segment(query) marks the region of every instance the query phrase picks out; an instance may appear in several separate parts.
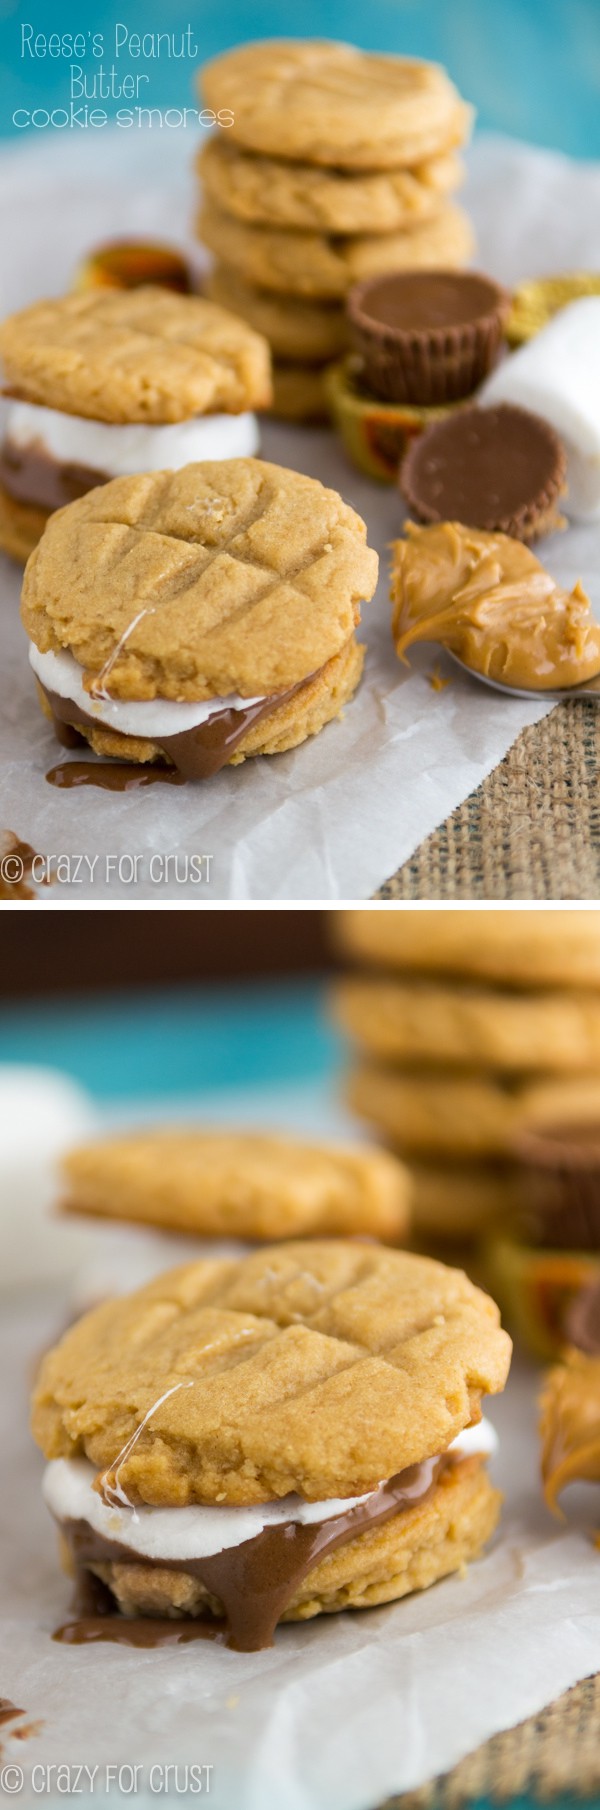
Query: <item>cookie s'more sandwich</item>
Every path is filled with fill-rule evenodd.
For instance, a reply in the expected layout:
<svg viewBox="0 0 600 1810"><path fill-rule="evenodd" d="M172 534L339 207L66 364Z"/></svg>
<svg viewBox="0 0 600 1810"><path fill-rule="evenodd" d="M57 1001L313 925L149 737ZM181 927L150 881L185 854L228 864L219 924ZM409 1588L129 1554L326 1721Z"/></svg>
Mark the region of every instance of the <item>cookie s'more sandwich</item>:
<svg viewBox="0 0 600 1810"><path fill-rule="evenodd" d="M481 1416L481 1397L504 1388L512 1349L494 1304L459 1272L431 1260L344 1240L275 1244L240 1261L202 1261L171 1272L124 1300L107 1302L77 1323L44 1359L33 1399L33 1433L47 1458L44 1497L60 1528L66 1567L101 1588L102 1604L61 1631L66 1640L119 1638L143 1644L215 1630L243 1651L271 1644L277 1623L391 1601L457 1570L478 1554L496 1526L500 1500L485 1471L494 1436Z"/></svg>
<svg viewBox="0 0 600 1810"><path fill-rule="evenodd" d="M271 398L270 359L267 341L234 314L198 296L173 294L161 287L149 285L126 291L99 289L39 302L7 318L0 326L0 355L5 393L12 399L0 448L0 548L24 562L37 543L51 513L112 478L160 469L178 469L191 461L252 455L258 450L259 436L254 410L266 408Z"/></svg>
<svg viewBox="0 0 600 1810"><path fill-rule="evenodd" d="M250 755L279 753L297 746L338 716L358 685L365 653L355 637L362 600L371 598L377 582L378 557L367 545L365 524L335 491L304 475L252 457L191 463L176 471L155 471L120 478L95 489L53 516L27 565L22 594L22 615L42 705L64 740L64 725L87 741L95 752L135 763L174 767L183 778L204 779Z"/></svg>

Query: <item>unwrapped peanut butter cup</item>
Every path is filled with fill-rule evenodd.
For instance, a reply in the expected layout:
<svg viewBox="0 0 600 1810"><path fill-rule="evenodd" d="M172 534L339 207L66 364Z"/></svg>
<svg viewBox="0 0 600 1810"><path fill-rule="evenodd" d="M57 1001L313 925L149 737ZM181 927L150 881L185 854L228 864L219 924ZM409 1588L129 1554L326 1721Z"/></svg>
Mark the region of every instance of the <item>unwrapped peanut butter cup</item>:
<svg viewBox="0 0 600 1810"><path fill-rule="evenodd" d="M424 270L390 274L367 280L351 290L347 306L352 338L364 361L366 380L375 394L387 400L423 406L442 405L471 395L496 362L510 305L509 295L493 280L474 272Z"/></svg>
<svg viewBox="0 0 600 1810"><path fill-rule="evenodd" d="M422 523L454 521L483 531L505 533L528 544L563 524L556 503L565 486L566 454L559 437L545 420L529 411L507 404L492 407L466 407L437 423L410 446L399 470L399 488L413 516Z"/></svg>
<svg viewBox="0 0 600 1810"><path fill-rule="evenodd" d="M118 239L101 244L92 249L78 266L73 286L78 291L100 288L119 289L132 289L148 285L164 287L179 293L199 293L200 285L189 259L172 246L153 241Z"/></svg>

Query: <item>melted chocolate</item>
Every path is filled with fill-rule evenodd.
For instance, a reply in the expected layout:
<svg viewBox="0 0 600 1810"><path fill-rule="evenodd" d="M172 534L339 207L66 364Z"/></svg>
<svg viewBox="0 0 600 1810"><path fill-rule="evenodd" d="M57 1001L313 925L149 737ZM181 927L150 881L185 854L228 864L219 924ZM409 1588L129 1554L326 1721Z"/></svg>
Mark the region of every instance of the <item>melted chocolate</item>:
<svg viewBox="0 0 600 1810"><path fill-rule="evenodd" d="M185 776L174 768L168 768L154 764L146 765L132 763L106 762L86 760L59 764L50 769L45 776L48 783L60 789L68 789L90 786L115 792L122 792L146 788L155 783L185 784Z"/></svg>
<svg viewBox="0 0 600 1810"><path fill-rule="evenodd" d="M64 1644L90 1644L102 1642L120 1644L136 1648L153 1648L166 1645L185 1644L197 1639L212 1640L222 1645L228 1644L225 1624L217 1620L180 1619L164 1620L148 1617L125 1617L113 1612L107 1615L88 1615L62 1625L51 1638Z"/></svg>
<svg viewBox="0 0 600 1810"><path fill-rule="evenodd" d="M265 1527L261 1533L235 1547L198 1560L162 1560L162 1568L185 1573L199 1579L208 1592L222 1603L226 1615L227 1644L241 1651L255 1651L271 1645L275 1629L301 1582L323 1557L374 1525L380 1525L429 1496L443 1468L454 1461L443 1456L408 1467L362 1502L328 1520L305 1524L290 1522ZM58 1630L54 1638L78 1644L91 1640L130 1640L133 1645L155 1645L159 1642L208 1637L205 1632L182 1632L197 1627L197 1622L148 1623L144 1617L111 1616L105 1605L109 1590L100 1598L93 1596L94 1609L78 1613L77 1619ZM72 1551L79 1576L89 1565L114 1562L146 1567L160 1563L132 1552L125 1544L104 1539L84 1520L62 1523L62 1531ZM199 1630L214 1629L214 1622L201 1621ZM224 1640L223 1623L216 1623L219 1636ZM160 1631L156 1638L149 1628Z"/></svg>
<svg viewBox="0 0 600 1810"><path fill-rule="evenodd" d="M40 441L21 447L7 438L0 446L0 487L15 500L43 510L53 511L77 499L92 489L109 481L109 475L74 462L60 462L47 452Z"/></svg>
<svg viewBox="0 0 600 1810"><path fill-rule="evenodd" d="M0 1697L0 1725L27 1713L23 1710L15 1706L9 1699Z"/></svg>
<svg viewBox="0 0 600 1810"><path fill-rule="evenodd" d="M311 676L287 690L241 709L218 709L204 723L175 735L165 736L156 741L182 779L198 780L213 777L226 764L251 725L259 722L310 682ZM43 686L43 691L51 710L56 732L61 741L65 724L72 730L79 726L99 728L104 726L72 701ZM53 780L49 783L65 785L86 783L82 781ZM110 789L125 790L125 785L119 783Z"/></svg>
<svg viewBox="0 0 600 1810"><path fill-rule="evenodd" d="M5 832L0 839L2 843L1 852L5 864L3 875L0 875L0 899L34 899L36 895L34 889L29 883L32 877L33 863L37 857L35 849L28 843L11 832ZM13 870L10 866L11 857L15 861L14 880L10 880ZM40 883L49 884L48 880L45 876Z"/></svg>

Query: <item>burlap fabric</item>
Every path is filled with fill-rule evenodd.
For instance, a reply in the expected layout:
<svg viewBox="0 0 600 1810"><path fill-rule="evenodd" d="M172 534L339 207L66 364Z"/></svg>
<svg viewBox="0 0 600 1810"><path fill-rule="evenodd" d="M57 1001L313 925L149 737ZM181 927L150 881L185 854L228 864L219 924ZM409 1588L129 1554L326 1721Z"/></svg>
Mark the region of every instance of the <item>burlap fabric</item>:
<svg viewBox="0 0 600 1810"><path fill-rule="evenodd" d="M377 898L400 900L597 900L600 896L600 708L592 703L572 701L560 705L538 724L524 731L496 770L417 850L395 875L382 886Z"/></svg>
<svg viewBox="0 0 600 1810"><path fill-rule="evenodd" d="M518 1798L521 1806L528 1797L543 1804L555 1799L571 1802L575 1799L597 1804L600 1794L600 1677L591 1677L574 1687L544 1711L508 1731L495 1736L448 1773L419 1790L388 1800L381 1810L455 1810L491 1798L505 1801Z"/></svg>

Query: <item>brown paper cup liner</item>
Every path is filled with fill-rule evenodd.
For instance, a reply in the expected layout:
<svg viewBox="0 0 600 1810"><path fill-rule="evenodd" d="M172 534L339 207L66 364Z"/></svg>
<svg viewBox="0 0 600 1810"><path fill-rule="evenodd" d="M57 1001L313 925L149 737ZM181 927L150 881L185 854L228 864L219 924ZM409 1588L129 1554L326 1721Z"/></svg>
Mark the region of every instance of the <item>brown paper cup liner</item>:
<svg viewBox="0 0 600 1810"><path fill-rule="evenodd" d="M376 285L370 280L352 290L348 302L348 314L353 342L364 361L366 381L374 392L382 398L427 407L444 405L471 395L497 361L504 338L504 328L511 300L498 285L489 282L490 306L479 317L460 324L439 328L407 329L370 321L368 310L368 292ZM470 273L461 273L462 280L466 281Z"/></svg>

